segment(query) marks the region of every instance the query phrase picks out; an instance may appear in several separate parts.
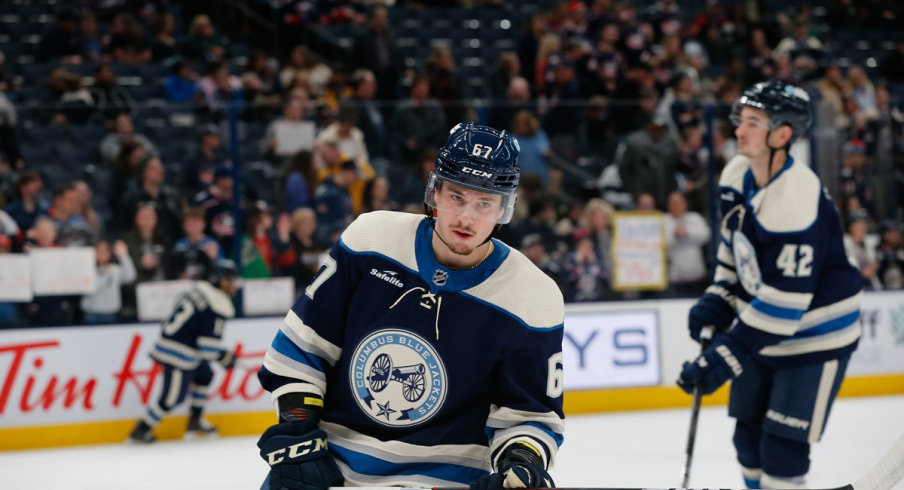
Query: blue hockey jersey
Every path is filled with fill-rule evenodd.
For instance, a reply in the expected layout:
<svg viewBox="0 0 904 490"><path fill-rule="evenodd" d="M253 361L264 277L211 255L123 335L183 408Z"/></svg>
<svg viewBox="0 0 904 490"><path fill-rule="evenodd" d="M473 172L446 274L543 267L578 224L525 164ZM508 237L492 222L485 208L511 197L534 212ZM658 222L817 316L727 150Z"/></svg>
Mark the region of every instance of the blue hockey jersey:
<svg viewBox="0 0 904 490"><path fill-rule="evenodd" d="M467 485L489 472L494 458L508 445L523 439L539 449L549 467L563 438L562 385L562 349L564 310L562 296L555 284L519 252L496 240L494 252L479 266L470 270L452 270L437 263L431 244L433 230L422 216L382 211L363 214L344 232L315 280L294 305L267 353L259 377L274 399L289 392L312 392L325 396L321 427L327 432L331 449L349 485L434 487Z"/></svg>
<svg viewBox="0 0 904 490"><path fill-rule="evenodd" d="M838 211L816 175L808 167L789 158L781 169L766 186L757 190L749 159L739 155L727 165L720 180L723 221L714 284L706 291L722 296L736 307L738 317L731 334L761 361L776 367L816 362L840 357L854 350L860 337L859 310L862 295L860 273L847 258L843 244L843 229Z"/></svg>
<svg viewBox="0 0 904 490"><path fill-rule="evenodd" d="M202 360L218 360L223 357L225 350L221 341L226 319L234 318L234 307L231 300L227 294L205 281L198 281L196 287L178 296L173 313L162 325L162 333L150 354L158 362L184 370L191 370L197 367Z"/></svg>

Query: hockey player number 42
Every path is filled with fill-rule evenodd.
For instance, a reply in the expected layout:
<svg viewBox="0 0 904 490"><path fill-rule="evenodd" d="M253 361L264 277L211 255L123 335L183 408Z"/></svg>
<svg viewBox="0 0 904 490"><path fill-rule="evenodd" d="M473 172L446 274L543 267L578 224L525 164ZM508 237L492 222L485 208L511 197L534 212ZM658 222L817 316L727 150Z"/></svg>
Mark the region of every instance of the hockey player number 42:
<svg viewBox="0 0 904 490"><path fill-rule="evenodd" d="M809 277L812 272L811 267L814 251L812 246L808 245L785 244L777 260L776 265L782 272L783 276L790 277Z"/></svg>

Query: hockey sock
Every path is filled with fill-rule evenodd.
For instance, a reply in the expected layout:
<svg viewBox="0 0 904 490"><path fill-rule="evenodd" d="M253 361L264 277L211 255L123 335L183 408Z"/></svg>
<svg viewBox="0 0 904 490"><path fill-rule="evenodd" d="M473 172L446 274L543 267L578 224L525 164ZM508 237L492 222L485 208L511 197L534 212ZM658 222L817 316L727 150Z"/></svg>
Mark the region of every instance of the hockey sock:
<svg viewBox="0 0 904 490"><path fill-rule="evenodd" d="M783 489L790 490L807 488L806 479L806 475L803 475L795 477L778 477L763 473L760 483L761 483L763 489Z"/></svg>
<svg viewBox="0 0 904 490"><path fill-rule="evenodd" d="M741 466L742 475L744 480L745 488L750 489L761 489L761 484L762 470L759 468L748 468L744 466Z"/></svg>

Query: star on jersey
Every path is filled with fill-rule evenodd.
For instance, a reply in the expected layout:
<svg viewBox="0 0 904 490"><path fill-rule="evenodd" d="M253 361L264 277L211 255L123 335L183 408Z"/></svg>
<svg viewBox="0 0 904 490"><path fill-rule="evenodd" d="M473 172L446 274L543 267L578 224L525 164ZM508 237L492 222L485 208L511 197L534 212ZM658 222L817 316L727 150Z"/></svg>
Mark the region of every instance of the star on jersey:
<svg viewBox="0 0 904 490"><path fill-rule="evenodd" d="M389 407L390 403L388 400L385 405L383 404L377 403L379 410L376 415L377 417L381 416L385 416L388 421L391 413L396 413L396 410L394 410Z"/></svg>

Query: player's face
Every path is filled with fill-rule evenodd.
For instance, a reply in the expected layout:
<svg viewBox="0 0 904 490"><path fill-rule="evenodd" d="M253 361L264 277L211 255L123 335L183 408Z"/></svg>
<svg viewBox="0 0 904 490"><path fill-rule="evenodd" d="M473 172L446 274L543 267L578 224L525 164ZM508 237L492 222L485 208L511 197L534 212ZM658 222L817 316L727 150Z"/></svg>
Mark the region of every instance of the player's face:
<svg viewBox="0 0 904 490"><path fill-rule="evenodd" d="M469 255L486 240L496 225L497 221L503 212L502 205L502 196L468 189L446 181L440 189L435 190L435 198L437 206L436 228L452 252L458 255Z"/></svg>
<svg viewBox="0 0 904 490"><path fill-rule="evenodd" d="M743 107L739 116L739 124L735 131L738 141L738 153L749 158L756 158L763 155L767 155L769 150L766 144L766 138L769 131L769 118L767 113L761 110L749 107Z"/></svg>

